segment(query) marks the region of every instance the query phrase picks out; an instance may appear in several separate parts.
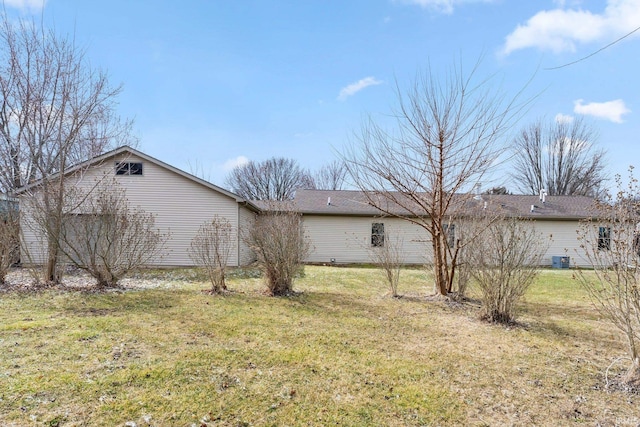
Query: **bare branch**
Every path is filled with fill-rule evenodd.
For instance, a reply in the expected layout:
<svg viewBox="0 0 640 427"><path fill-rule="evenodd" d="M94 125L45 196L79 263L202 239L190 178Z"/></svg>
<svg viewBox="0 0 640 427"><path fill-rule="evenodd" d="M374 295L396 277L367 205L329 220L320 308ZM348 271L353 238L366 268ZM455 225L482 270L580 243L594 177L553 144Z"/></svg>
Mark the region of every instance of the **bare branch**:
<svg viewBox="0 0 640 427"><path fill-rule="evenodd" d="M334 161L323 166L318 171L313 177L315 189L322 190L342 190L344 186L347 174L347 168L343 161L335 160Z"/></svg>
<svg viewBox="0 0 640 427"><path fill-rule="evenodd" d="M482 295L482 318L490 322L510 324L515 320L515 305L524 294L537 275L543 257L551 242L536 231L533 222L514 217L488 222L482 220L473 225L481 230L481 234L469 247L465 248L465 257L470 267L470 273L477 283Z"/></svg>
<svg viewBox="0 0 640 427"><path fill-rule="evenodd" d="M40 27L33 22L21 20L16 24L3 14L0 23L0 190L11 195L19 188L39 180L43 198L41 206L50 218L40 233L47 237L46 281L58 282L61 275L57 268L65 188L65 173L70 166L92 157L118 145L135 143L131 135L131 121L122 121L116 114L117 99L122 87L110 85L105 72L91 68L83 52L70 41Z"/></svg>
<svg viewBox="0 0 640 427"><path fill-rule="evenodd" d="M389 215L400 217L425 229L431 238L436 290L439 295L447 295L452 292L458 252L465 242L454 240L454 246L449 245L446 230L448 224L466 210L465 202L473 197L469 192L472 186L489 171L506 148L502 138L527 103L518 104L516 98L509 99L488 85L488 81L474 82L478 64L466 77L460 68L453 68L445 81L438 81L430 70L418 78L408 93L404 94L398 89L398 106L394 116L397 128L390 132L370 118L364 122L356 141L343 155L351 180L367 196L369 203Z"/></svg>
<svg viewBox="0 0 640 427"><path fill-rule="evenodd" d="M92 275L97 281L100 287L114 287L122 277L131 271L143 267L160 254L168 237L160 232L155 226L155 217L139 208L130 208L126 198L126 191L116 183L103 181L97 188L93 189L87 194L77 189L69 190L68 200L81 199L81 202L70 203L74 208L63 213L62 227L60 233L60 251L66 261Z"/></svg>
<svg viewBox="0 0 640 427"><path fill-rule="evenodd" d="M287 295L291 293L294 279L302 270L303 262L310 249L310 245L305 235L301 215L289 204L283 205L273 205L255 219L253 226L249 228L243 238L256 255L260 267L263 273L269 294L275 296Z"/></svg>
<svg viewBox="0 0 640 427"><path fill-rule="evenodd" d="M0 209L0 285L5 283L5 278L11 266L19 260L19 239L20 235L19 226L19 222L17 208L14 203L8 200L2 200L2 209Z"/></svg>
<svg viewBox="0 0 640 427"><path fill-rule="evenodd" d="M593 218L584 222L578 236L587 259L593 268L593 272L579 270L577 277L588 292L597 309L622 332L631 362L628 372L621 382L640 390L640 230L638 225L640 221L640 202L638 198L640 188L631 168L629 183L626 187L622 184L620 176L616 176L617 192L615 196L610 195L599 204Z"/></svg>
<svg viewBox="0 0 640 427"><path fill-rule="evenodd" d="M605 170L605 152L595 148L596 132L580 118L576 118L571 123L555 121L546 126L541 119L523 129L513 142L514 158L514 171L512 176L524 194L537 194L544 188L549 195L575 195L598 196L606 179Z"/></svg>
<svg viewBox="0 0 640 427"><path fill-rule="evenodd" d="M233 226L226 218L214 215L213 219L200 227L196 235L192 240L189 250L189 256L195 264L205 270L212 285L211 293L219 293L227 289L225 281L225 277L226 269L236 233Z"/></svg>
<svg viewBox="0 0 640 427"><path fill-rule="evenodd" d="M293 199L296 188L314 188L312 177L293 160L284 158L272 158L262 162L251 162L235 167L226 178L226 185L235 193L248 200L276 200L281 201Z"/></svg>

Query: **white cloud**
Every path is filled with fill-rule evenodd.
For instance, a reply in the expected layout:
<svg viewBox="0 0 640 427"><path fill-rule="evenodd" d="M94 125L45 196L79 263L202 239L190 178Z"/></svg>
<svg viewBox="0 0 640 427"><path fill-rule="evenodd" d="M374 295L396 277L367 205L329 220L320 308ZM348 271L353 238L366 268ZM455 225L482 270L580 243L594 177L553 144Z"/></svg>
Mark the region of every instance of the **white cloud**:
<svg viewBox="0 0 640 427"><path fill-rule="evenodd" d="M570 115L567 115L559 113L555 116L555 121L558 123L570 123L574 121L574 117Z"/></svg>
<svg viewBox="0 0 640 427"><path fill-rule="evenodd" d="M507 55L517 50L533 47L558 53L566 51L574 52L577 45L586 43L611 41L634 30L640 21L640 0L607 0L607 5L604 11L600 14L579 8L569 9L564 9L564 2L557 3L560 7L555 9L540 11L532 17L523 25L518 25L516 29L506 37L501 53Z"/></svg>
<svg viewBox="0 0 640 427"><path fill-rule="evenodd" d="M427 8L441 13L448 14L453 13L454 7L460 5L471 3L477 3L481 2L488 3L495 1L496 0L395 0L402 3L409 4L417 5L423 8Z"/></svg>
<svg viewBox="0 0 640 427"><path fill-rule="evenodd" d="M380 80L378 80L373 77L366 77L341 89L340 94L339 92L338 100L344 101L345 99L366 88L367 87L384 83Z"/></svg>
<svg viewBox="0 0 640 427"><path fill-rule="evenodd" d="M38 11L44 8L47 0L4 0L4 6L8 7L30 11Z"/></svg>
<svg viewBox="0 0 640 427"><path fill-rule="evenodd" d="M241 156L227 160L222 166L223 170L227 172L232 170L236 167L241 166L248 163L249 159L246 157L241 155Z"/></svg>
<svg viewBox="0 0 640 427"><path fill-rule="evenodd" d="M598 103L596 102L585 104L582 99L574 100L574 112L578 114L588 115L603 119L609 120L615 123L623 123L622 117L623 115L631 112L626 106L622 99Z"/></svg>

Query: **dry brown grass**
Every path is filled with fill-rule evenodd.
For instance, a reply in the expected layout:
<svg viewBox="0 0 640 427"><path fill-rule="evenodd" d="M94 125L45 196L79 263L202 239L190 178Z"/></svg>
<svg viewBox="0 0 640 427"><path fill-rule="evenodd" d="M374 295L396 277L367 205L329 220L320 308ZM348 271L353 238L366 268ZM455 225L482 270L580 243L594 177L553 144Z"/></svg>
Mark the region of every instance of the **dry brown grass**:
<svg viewBox="0 0 640 427"><path fill-rule="evenodd" d="M181 280L190 272L153 273L164 285L160 288L96 294L76 292L0 293L0 425L122 425L129 420L144 425L400 425L611 425L637 425L640 421L637 396L605 390L604 372L615 357L624 354L616 331L596 313L568 271L545 271L529 291L519 314L521 327L505 328L478 321L478 305L426 301L425 295L433 291L427 274L419 270L402 270L399 299L391 298L375 269L308 267L296 284L298 295L286 298L264 297L261 280L233 273L228 283L232 292L220 297L202 294L207 283Z"/></svg>

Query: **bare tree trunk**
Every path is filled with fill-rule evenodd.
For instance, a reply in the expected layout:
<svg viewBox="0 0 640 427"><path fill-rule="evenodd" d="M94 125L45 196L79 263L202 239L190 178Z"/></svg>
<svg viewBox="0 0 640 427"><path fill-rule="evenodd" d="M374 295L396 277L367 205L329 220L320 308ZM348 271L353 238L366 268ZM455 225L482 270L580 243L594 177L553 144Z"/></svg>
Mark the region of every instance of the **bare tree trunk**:
<svg viewBox="0 0 640 427"><path fill-rule="evenodd" d="M481 209L482 203L472 203L473 195L467 191L495 164L497 159L506 148L501 137L527 105L517 103L515 98L508 99L488 86L487 81L477 85L473 80L477 65L467 77L455 67L444 82L437 81L429 70L404 96L398 88L398 107L393 116L397 121L397 128L392 131L370 119L363 124L358 140L343 156L351 180L365 195L369 203L385 214L404 219L424 229L430 237L436 294L447 296L453 291L458 251L469 242L461 241L450 245L443 226L446 218L449 224L467 214L470 208Z"/></svg>
<svg viewBox="0 0 640 427"><path fill-rule="evenodd" d="M626 315L626 327L627 329L626 333L629 349L629 353L631 361L630 365L623 379L623 382L635 388L640 389L640 356L637 345L637 339L636 334L640 335L639 331L637 329L640 325L634 325L633 321L634 317L632 312Z"/></svg>
<svg viewBox="0 0 640 427"><path fill-rule="evenodd" d="M46 254L43 258L43 279L50 282L58 282L61 274L57 265L60 260L59 242L65 216L65 174L71 165L84 161L115 146L135 143L130 134L132 122L122 122L115 113L116 104L115 99L122 89L118 86L111 88L105 72L92 69L84 57L84 53L71 42L58 36L52 31L46 31L35 22L12 22L3 14L0 24L0 191L14 195L17 189L40 180L40 185L34 190L40 199L32 204L39 212L34 215L39 218L34 234L44 237Z"/></svg>

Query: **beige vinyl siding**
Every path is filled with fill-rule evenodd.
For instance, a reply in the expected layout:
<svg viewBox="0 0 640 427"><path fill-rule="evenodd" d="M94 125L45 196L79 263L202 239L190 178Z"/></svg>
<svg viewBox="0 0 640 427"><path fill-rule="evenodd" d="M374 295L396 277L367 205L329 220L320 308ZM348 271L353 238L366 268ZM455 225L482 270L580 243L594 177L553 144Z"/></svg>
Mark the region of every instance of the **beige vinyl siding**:
<svg viewBox="0 0 640 427"><path fill-rule="evenodd" d="M46 258L46 241L43 236L38 233L38 227L31 214L32 207L29 202L29 197L26 195L21 195L19 198L20 231L21 251L20 259L22 264L42 264Z"/></svg>
<svg viewBox="0 0 640 427"><path fill-rule="evenodd" d="M255 261L255 255L253 252L243 240L243 236L242 233L250 227L252 226L252 222L256 214L243 206L240 206L239 211L239 220L238 239L240 248L239 253L240 265L244 266L250 264Z"/></svg>
<svg viewBox="0 0 640 427"><path fill-rule="evenodd" d="M305 234L309 237L312 247L307 261L315 263L330 263L332 258L337 263L366 263L371 261L369 250L371 246L371 224L377 222L385 223L385 235L389 238L395 235L403 241L404 263L411 264L429 263L432 251L430 238L425 230L406 221L394 218L343 216L304 215ZM552 266L552 256L571 256L571 266L588 266L577 237L578 221L536 221L533 226L545 237L551 236L548 248L543 259L543 266ZM454 224L458 233L465 224L461 221Z"/></svg>
<svg viewBox="0 0 640 427"><path fill-rule="evenodd" d="M311 251L306 261L314 263L331 263L333 258L338 263L366 263L371 262L370 256L372 223L384 223L386 243L397 236L402 242L404 250L403 263L412 264L424 264L430 245L424 230L414 224L395 218L344 216L303 215L306 236L310 239Z"/></svg>
<svg viewBox="0 0 640 427"><path fill-rule="evenodd" d="M90 188L100 179L114 179L125 189L127 198L131 206L136 206L156 215L156 226L163 232L169 234L164 255L152 261L152 265L163 266L192 266L187 250L192 239L200 226L217 214L228 219L234 227L238 228L238 203L230 197L149 161L126 153L116 157L112 157L74 177L69 177L69 184L75 181L79 187ZM115 175L115 164L120 161L143 163L143 175ZM231 251L230 265L234 266L238 265L238 242L236 241ZM25 243L29 246L37 246L35 235L25 234ZM39 251L34 249L34 254Z"/></svg>
<svg viewBox="0 0 640 427"><path fill-rule="evenodd" d="M569 256L571 267L579 266L580 267L591 267L584 255L584 251L580 249L580 245L577 232L580 226L579 221L536 221L536 229L545 236L551 236L550 246L543 259L543 266L552 266L552 256ZM594 226L597 234L597 223Z"/></svg>

